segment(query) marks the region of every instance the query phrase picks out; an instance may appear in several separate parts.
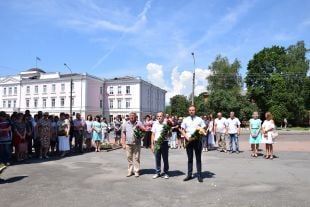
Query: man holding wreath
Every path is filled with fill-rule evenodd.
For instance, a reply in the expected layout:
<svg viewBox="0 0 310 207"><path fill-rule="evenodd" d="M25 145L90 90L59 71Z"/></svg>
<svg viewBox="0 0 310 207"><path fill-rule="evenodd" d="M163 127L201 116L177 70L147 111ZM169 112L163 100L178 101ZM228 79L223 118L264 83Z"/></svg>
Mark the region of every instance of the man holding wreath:
<svg viewBox="0 0 310 207"><path fill-rule="evenodd" d="M193 168L193 152L195 152L196 159L197 175L198 182L203 182L201 171L202 167L201 166L201 159L202 145L201 140L197 139L198 140L194 140L192 137L196 130L200 128L205 128L205 123L200 117L196 116L196 110L194 106L190 106L188 110L189 112L189 116L184 119L181 125L180 133L181 131L181 133L185 138L188 143L186 149L188 160L188 173L186 177L185 176L184 181L187 181L193 178L192 174Z"/></svg>

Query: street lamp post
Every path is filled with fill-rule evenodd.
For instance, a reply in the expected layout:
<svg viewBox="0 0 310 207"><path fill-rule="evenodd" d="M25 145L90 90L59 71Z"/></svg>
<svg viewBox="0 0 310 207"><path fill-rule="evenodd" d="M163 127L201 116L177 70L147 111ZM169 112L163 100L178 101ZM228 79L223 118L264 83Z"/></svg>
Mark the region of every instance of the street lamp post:
<svg viewBox="0 0 310 207"><path fill-rule="evenodd" d="M194 96L195 82L195 66L196 68L195 63L195 59L194 52L191 53L193 58L194 64L193 72L192 87L192 104L194 107Z"/></svg>
<svg viewBox="0 0 310 207"><path fill-rule="evenodd" d="M64 62L64 66L69 69L71 74L70 79L70 117L72 117L72 87L73 85L72 72L71 68L65 63Z"/></svg>

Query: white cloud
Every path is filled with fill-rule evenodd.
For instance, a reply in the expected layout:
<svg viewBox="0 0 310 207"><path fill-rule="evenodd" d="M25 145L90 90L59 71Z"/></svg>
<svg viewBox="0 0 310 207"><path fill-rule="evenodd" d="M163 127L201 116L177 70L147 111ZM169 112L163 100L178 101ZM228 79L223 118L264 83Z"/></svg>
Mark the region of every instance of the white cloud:
<svg viewBox="0 0 310 207"><path fill-rule="evenodd" d="M167 88L165 82L164 77L163 66L155 63L148 63L146 67L148 73L147 75L147 79L152 83L157 86L162 88L165 89Z"/></svg>
<svg viewBox="0 0 310 207"><path fill-rule="evenodd" d="M178 71L178 67L174 67L171 72L170 77L171 83L166 82L164 78L164 73L163 66L155 63L149 63L146 67L148 72L147 79L153 84L167 90L166 99L166 103L169 104L170 98L176 95L182 95L189 96L192 92L192 71L188 70L184 70L180 72ZM207 83L206 77L210 75L211 71L207 69L197 68L195 71L196 76L195 81L195 95L198 95L203 92L206 91Z"/></svg>

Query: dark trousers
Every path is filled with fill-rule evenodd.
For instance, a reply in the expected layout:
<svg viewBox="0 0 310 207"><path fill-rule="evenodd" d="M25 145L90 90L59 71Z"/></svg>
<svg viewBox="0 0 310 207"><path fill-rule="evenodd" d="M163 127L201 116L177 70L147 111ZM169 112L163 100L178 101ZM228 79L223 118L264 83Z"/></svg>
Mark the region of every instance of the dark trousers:
<svg viewBox="0 0 310 207"><path fill-rule="evenodd" d="M27 140L27 146L28 154L31 155L33 154L32 150L33 144L32 137L29 137Z"/></svg>
<svg viewBox="0 0 310 207"><path fill-rule="evenodd" d="M75 147L75 152L81 152L79 153L83 152L83 134L84 132L79 130L75 130L74 133L75 140L75 144L74 149Z"/></svg>
<svg viewBox="0 0 310 207"><path fill-rule="evenodd" d="M168 154L169 147L168 146L168 141L164 141L162 144L160 149L159 150L155 150L154 155L155 155L155 159L156 169L155 169L157 174L160 174L161 170L161 158L163 159L164 167L163 171L166 175L167 174L169 169Z"/></svg>
<svg viewBox="0 0 310 207"><path fill-rule="evenodd" d="M0 144L0 162L1 162L5 164L9 162L10 162L12 152L12 148L11 143L8 143L4 144Z"/></svg>
<svg viewBox="0 0 310 207"><path fill-rule="evenodd" d="M201 172L202 166L201 161L202 145L201 141L193 141L189 143L186 149L187 154L188 158L188 175L191 176L193 171L193 154L195 151L196 162L197 172L198 176L201 176Z"/></svg>

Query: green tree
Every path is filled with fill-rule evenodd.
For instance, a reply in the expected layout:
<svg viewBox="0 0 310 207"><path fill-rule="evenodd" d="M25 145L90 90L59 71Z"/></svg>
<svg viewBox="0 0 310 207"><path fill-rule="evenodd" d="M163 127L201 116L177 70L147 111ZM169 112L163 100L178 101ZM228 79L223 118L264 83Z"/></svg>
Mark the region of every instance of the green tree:
<svg viewBox="0 0 310 207"><path fill-rule="evenodd" d="M254 55L253 59L249 61L247 69L247 75L245 79L248 90L248 96L252 101L256 102L259 108L261 108L262 112L270 111L276 113L277 119L280 123L282 118L288 118L291 123L301 124L304 116L308 99L307 96L309 90L307 87L307 73L309 69L309 60L307 60L306 55L308 51L305 47L304 42L300 41L295 45L290 46L287 48L276 46L270 48L266 48Z"/></svg>
<svg viewBox="0 0 310 207"><path fill-rule="evenodd" d="M181 95L177 95L170 98L171 114L183 117L188 115L188 108L190 105L189 101L187 100L186 96Z"/></svg>
<svg viewBox="0 0 310 207"><path fill-rule="evenodd" d="M209 66L209 70L213 71L211 75L207 78L208 82L208 87L207 87L210 92L213 92L217 90L230 90L235 89L236 91L240 91L241 86L242 82L242 78L240 74L239 73L241 66L240 62L236 59L231 65L227 57L223 57L220 55L218 55L213 63Z"/></svg>

